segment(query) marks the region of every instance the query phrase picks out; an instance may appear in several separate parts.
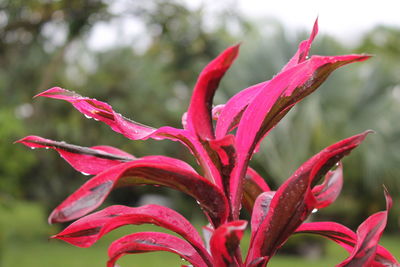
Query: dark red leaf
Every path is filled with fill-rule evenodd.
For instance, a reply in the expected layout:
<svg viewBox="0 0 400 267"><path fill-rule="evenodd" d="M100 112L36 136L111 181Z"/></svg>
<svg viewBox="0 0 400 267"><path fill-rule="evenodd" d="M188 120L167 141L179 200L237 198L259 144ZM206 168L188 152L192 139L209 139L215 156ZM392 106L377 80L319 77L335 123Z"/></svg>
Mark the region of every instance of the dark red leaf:
<svg viewBox="0 0 400 267"><path fill-rule="evenodd" d="M201 73L196 84L191 100L187 115L187 129L194 133L204 140L214 138L214 133L212 123L211 112L212 102L215 92L218 87L220 81L238 55L239 49L239 44L228 48L216 58L207 65Z"/></svg>
<svg viewBox="0 0 400 267"><path fill-rule="evenodd" d="M88 247L92 245L104 235L118 227L130 224L136 225L145 224L153 224L172 231L180 235L190 243L203 258L206 262L211 263L212 259L205 249L201 238L195 228L180 214L168 208L157 205L149 205L133 208L117 205L108 207L98 212L91 214L80 219L70 225L60 233L51 237L63 240L76 246L83 247Z"/></svg>
<svg viewBox="0 0 400 267"><path fill-rule="evenodd" d="M53 211L49 218L49 223L68 221L78 218L97 208L104 200L113 188L125 186L144 185L146 184L166 186L183 192L195 198L200 204L203 210L213 224L217 226L225 221L228 215L229 209L227 201L222 191L209 181L194 172L189 170L186 163L180 161L172 158L160 156L151 156L153 157L142 158L132 162L124 163L109 169L99 174L88 181Z"/></svg>
<svg viewBox="0 0 400 267"><path fill-rule="evenodd" d="M122 134L128 138L135 140L142 139L156 131L156 129L133 121L124 117L113 110L111 106L106 103L97 100L84 97L76 93L57 87L55 87L36 95L39 96L64 100L70 102L73 106L87 117L104 122L108 125L115 131Z"/></svg>
<svg viewBox="0 0 400 267"><path fill-rule="evenodd" d="M205 262L191 245L185 241L175 236L170 235L170 234L154 232L141 232L128 235L113 242L110 246L108 252L109 256L109 260L107 264L108 267L114 267L115 262L121 257L126 254L133 254L160 251L168 251L177 254L182 258L190 262L195 267L204 267L208 265Z"/></svg>
<svg viewBox="0 0 400 267"><path fill-rule="evenodd" d="M164 139L168 139L181 142L187 147L196 158L203 170L205 177L222 188L221 179L220 174L202 145L197 136L188 131L167 126L156 129L133 121L124 117L113 110L111 106L106 103L93 99L81 96L78 94L58 87L54 87L36 96L40 96L64 100L69 102L78 110L86 116L103 122L110 126L115 131L122 134L126 137L133 140L145 140L150 138L158 140Z"/></svg>
<svg viewBox="0 0 400 267"><path fill-rule="evenodd" d="M217 110L219 114L217 123L216 128L216 134L217 138L221 138L238 125L240 119L248 105L254 98L270 81L266 81L252 86L240 92L230 99L224 107L220 107ZM318 20L316 20L310 37L306 40L300 43L298 50L295 54L287 64L281 71L282 72L301 63L306 60L312 43L314 39L318 32Z"/></svg>
<svg viewBox="0 0 400 267"><path fill-rule="evenodd" d="M344 65L355 62L365 60L370 57L366 55L348 55L346 56L338 56L332 57L314 56L307 60L297 65L282 72L276 76L267 84L262 89L248 106L244 112L237 129L236 140L236 146L238 158L237 163L232 175L230 187L232 195L230 197L232 203L234 217L238 217L242 193L241 188L248 163L252 155L255 148L262 139L280 120L295 104L316 90L332 71Z"/></svg>
<svg viewBox="0 0 400 267"><path fill-rule="evenodd" d="M317 202L315 206L316 209L320 209L328 206L334 202L339 195L341 191L343 184L343 169L342 164L339 163L338 167L334 171L330 171L326 174L324 182L320 185L315 186L312 190L312 192Z"/></svg>
<svg viewBox="0 0 400 267"><path fill-rule="evenodd" d="M249 264L261 257L267 256L268 258L272 257L287 239L308 216L316 205L316 200L311 191L312 186L340 160L344 156L361 143L369 132L368 131L343 140L326 148L314 156L306 162L277 190L270 203L267 215L257 229L252 229L251 244L246 262Z"/></svg>
<svg viewBox="0 0 400 267"><path fill-rule="evenodd" d="M237 266L232 264L236 262L237 264L237 258L235 258L236 253L239 247L240 241L242 239L243 233L247 225L247 221L233 221L222 225L216 229L210 241L211 252L213 256L215 266L222 267Z"/></svg>
<svg viewBox="0 0 400 267"><path fill-rule="evenodd" d="M372 215L359 226L357 230L357 242L350 256L338 266L354 267L361 266L368 266L374 262L377 251L378 244L387 222L388 212L392 205L392 200L385 188L385 194L387 206L385 211L378 212ZM399 264L398 262L395 264Z"/></svg>
<svg viewBox="0 0 400 267"><path fill-rule="evenodd" d="M55 150L74 168L81 173L94 175L124 162L135 160L135 157L123 151L113 147L107 146L97 146L89 148L68 144L64 142L59 142L36 136L29 136L17 141L31 148L50 148Z"/></svg>
<svg viewBox="0 0 400 267"><path fill-rule="evenodd" d="M243 183L244 189L242 203L243 205L250 214L252 213L254 204L257 198L261 193L266 192L271 190L265 181L256 171L249 167L246 174L244 184Z"/></svg>
<svg viewBox="0 0 400 267"><path fill-rule="evenodd" d="M378 212L372 215L359 226L356 234L346 227L340 224L332 222L321 222L305 223L299 226L295 233L308 233L317 234L330 239L337 243L347 250L350 254L349 258L348 258L337 266L371 266L378 267L390 266L399 267L400 265L393 255L392 255L383 247L378 244L380 238L387 221L388 212L391 206L392 201L389 194L385 191L387 206L385 211Z"/></svg>

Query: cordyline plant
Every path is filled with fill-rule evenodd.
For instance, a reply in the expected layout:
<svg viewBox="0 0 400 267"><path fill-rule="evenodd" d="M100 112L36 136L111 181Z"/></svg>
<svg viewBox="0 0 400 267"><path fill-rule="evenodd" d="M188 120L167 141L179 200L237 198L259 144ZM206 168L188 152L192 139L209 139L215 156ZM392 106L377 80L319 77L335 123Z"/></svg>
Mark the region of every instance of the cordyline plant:
<svg viewBox="0 0 400 267"><path fill-rule="evenodd" d="M319 56L308 57L309 49L318 29L316 21L310 37L301 43L296 53L278 74L270 80L252 86L236 94L225 104L212 108L212 100L221 79L238 55L239 45L230 47L207 65L201 73L195 86L188 110L183 117L183 130L165 126L157 129L135 122L115 112L109 104L81 96L76 93L59 88L51 88L37 96L66 100L87 117L106 123L115 131L132 140L167 139L180 142L187 147L196 159L201 168L200 174L184 161L164 156L149 156L138 158L116 148L108 146L82 147L35 136L29 136L17 141L32 148L53 148L75 169L86 174L95 175L57 207L48 218L50 223L77 220L60 233L52 236L80 247L89 247L107 233L123 225L154 224L174 232L180 236L157 232L143 232L130 234L113 242L109 248L108 267L115 266L115 262L123 255L156 251L168 251L179 255L193 266L202 267L246 266L251 267L265 266L292 234L301 233L316 234L330 239L345 248L350 256L336 266L400 266L396 259L378 243L386 224L392 201L385 189L386 210L373 214L362 223L355 232L336 222L305 222L313 210L328 207L338 196L342 187L343 180L341 159L359 145L371 131L364 132L340 141L324 149L301 165L280 187L273 191L256 171L249 167L249 162L263 139L295 104L316 90L332 71L347 64L367 60L369 55ZM97 212L86 215L100 206L112 190L121 186L149 185L164 186L181 191L193 197L199 204L210 224L204 227L204 241L191 223L180 214L166 207L155 205L132 207L114 205ZM247 225L246 221L238 219L243 205L251 215L251 238L247 256L242 256L239 244Z"/></svg>

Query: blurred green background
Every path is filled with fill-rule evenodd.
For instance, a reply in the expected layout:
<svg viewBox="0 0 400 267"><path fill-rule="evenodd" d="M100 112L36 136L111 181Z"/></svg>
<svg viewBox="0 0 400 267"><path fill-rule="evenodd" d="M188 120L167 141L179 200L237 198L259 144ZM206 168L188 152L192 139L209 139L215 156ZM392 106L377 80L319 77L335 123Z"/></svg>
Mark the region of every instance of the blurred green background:
<svg viewBox="0 0 400 267"><path fill-rule="evenodd" d="M184 2L172 0L134 1L120 8L106 0L0 0L0 267L36 266L102 266L106 260L106 248L111 240L133 229L126 228L112 234L93 248L78 249L57 241L47 242L48 236L57 232L62 226L47 226L45 218L53 208L87 179L73 170L53 151L37 150L33 151L12 142L31 134L85 146L104 144L118 147L139 157L154 154L167 155L185 160L196 166L192 157L181 145L166 141L129 141L102 124L85 118L68 104L48 99L31 99L34 95L53 86L59 86L109 103L119 112L137 121L156 127L167 125L180 127L180 119L188 104L193 86L200 71L208 62L229 45L242 42L241 53L238 60L225 77L215 98L215 104L223 103L236 92L251 85L271 78L283 66L296 50L299 42L307 37L311 28L289 34L278 20L269 19L254 21L232 6L215 11L218 16L211 24L204 8L189 8ZM364 144L344 160L345 183L341 197L331 206L313 215L313 220L334 220L355 229L366 217L385 208L382 185L386 185L394 200L384 241L398 258L400 201L400 28L378 26L368 31L358 42L350 45L324 34L319 35L312 48L312 54L333 55L348 53L367 53L375 55L370 61L345 67L335 72L319 90L294 108L271 133L252 162L252 166L264 176L272 188L277 188L299 165L321 149L339 140L368 129L376 130L376 134L369 136ZM111 195L108 202L137 206L151 199L166 202L200 226L204 221L193 200L172 190L146 187L120 189ZM334 244L300 238L291 240L285 251L296 256L276 257L271 266L289 266L303 262L305 266L329 266L339 262L346 254ZM159 253L155 255L131 256L121 260L121 266L168 266L182 263L177 257ZM95 48L108 41L109 24L120 36L120 41L101 48ZM314 256L315 248L305 252L300 248L315 243L324 248ZM123 38L126 31L134 32L132 39ZM161 200L151 196L162 194Z"/></svg>

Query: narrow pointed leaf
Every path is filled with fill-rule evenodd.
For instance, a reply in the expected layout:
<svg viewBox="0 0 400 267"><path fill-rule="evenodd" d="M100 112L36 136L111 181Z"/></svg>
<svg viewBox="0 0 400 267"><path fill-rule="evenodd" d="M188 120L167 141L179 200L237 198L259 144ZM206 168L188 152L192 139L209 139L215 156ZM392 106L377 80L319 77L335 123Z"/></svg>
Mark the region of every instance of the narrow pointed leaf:
<svg viewBox="0 0 400 267"><path fill-rule="evenodd" d="M269 206L267 215L258 228L252 231L251 244L246 262L249 263L258 258L263 256L272 257L287 239L308 216L315 207L317 202L311 190L321 177L326 173L344 156L348 154L363 141L368 133L368 131L361 134L345 139L326 148L305 162L276 192Z"/></svg>
<svg viewBox="0 0 400 267"><path fill-rule="evenodd" d="M332 222L319 222L305 223L299 226L295 233L306 233L317 234L332 240L339 244L351 254L350 257L337 266L367 266L366 262L370 261L370 266L381 267L388 266L399 267L400 264L393 255L392 255L383 247L378 244L379 238L386 224L388 211L391 205L391 198L386 192L387 206L386 211L376 213L371 216L358 227L357 234L346 227L340 224ZM375 251L374 255L370 256Z"/></svg>
<svg viewBox="0 0 400 267"><path fill-rule="evenodd" d="M106 208L98 212L91 214L80 219L70 225L60 233L51 237L59 239L80 247L88 247L92 245L104 235L117 228L126 225L153 224L172 231L180 235L189 242L208 263L213 262L209 254L205 249L201 238L195 228L180 214L166 207L155 205L149 205L133 208L118 205L114 205Z"/></svg>
<svg viewBox="0 0 400 267"><path fill-rule="evenodd" d="M365 60L370 57L366 55L348 55L346 56L338 56L332 57L314 56L310 59L299 64L275 76L259 93L249 105L245 111L239 124L236 136L236 145L238 157L238 161L231 180L231 192L234 192L230 197L232 202L234 216L237 217L239 212L240 203L242 196L241 188L248 163L257 145L261 140L280 120L295 104L311 93L316 90L332 71L344 65L355 62Z"/></svg>
<svg viewBox="0 0 400 267"><path fill-rule="evenodd" d="M107 169L125 162L135 160L135 157L123 151L113 147L107 146L96 146L91 148L78 146L51 140L36 136L29 136L17 141L31 148L50 148L56 150L73 168L82 173L95 175Z"/></svg>
<svg viewBox="0 0 400 267"><path fill-rule="evenodd" d="M99 174L88 181L80 188L71 195L53 211L49 218L49 222L60 222L72 220L80 217L97 208L104 200L113 188L125 186L143 185L147 184L152 185L160 185L169 187L183 192L195 198L200 204L203 210L213 224L217 226L226 220L229 210L227 201L221 190L204 178L182 166L181 168L181 161L163 156L142 158L132 162L124 163L109 169Z"/></svg>
<svg viewBox="0 0 400 267"><path fill-rule="evenodd" d="M215 266L222 267L237 266L232 264L236 262L235 256L241 240L245 229L247 225L247 221L233 221L223 225L216 229L210 241L210 245L212 254L214 259Z"/></svg>
<svg viewBox="0 0 400 267"><path fill-rule="evenodd" d="M175 236L170 235L170 234L154 232L141 232L128 235L113 242L110 246L108 252L109 256L109 260L107 264L108 267L114 267L115 262L121 257L126 254L133 254L160 251L166 251L174 253L178 255L182 258L188 261L195 267L205 267L207 265L193 247L185 241Z"/></svg>
<svg viewBox="0 0 400 267"><path fill-rule="evenodd" d="M330 171L326 174L324 182L320 185L315 186L312 190L312 192L317 202L315 208L320 209L328 206L334 202L339 195L341 191L343 184L343 169L342 164L338 164L340 165L334 171Z"/></svg>
<svg viewBox="0 0 400 267"><path fill-rule="evenodd" d="M187 115L187 126L190 131L197 134L202 139L213 139L214 137L211 114L212 101L215 93L220 81L238 55L239 49L239 44L228 48L216 58L207 65L200 75L196 84L191 100Z"/></svg>
<svg viewBox="0 0 400 267"><path fill-rule="evenodd" d="M58 87L54 87L37 95L38 96L58 99L70 102L73 106L87 117L104 122L108 125L115 131L122 134L127 137L134 140L141 139L153 133L156 129L133 121L124 117L113 110L111 106L106 103L97 100L84 97L76 93Z"/></svg>
<svg viewBox="0 0 400 267"><path fill-rule="evenodd" d="M303 62L307 59L312 43L314 39L318 33L318 17L315 21L312 31L310 35L309 39L302 41L299 46L298 49L295 54L285 66L282 70L283 71L284 71L297 65Z"/></svg>
<svg viewBox="0 0 400 267"><path fill-rule="evenodd" d="M245 178L244 185L243 183L244 189L242 203L243 205L250 214L252 213L254 204L257 198L261 193L266 192L271 190L265 181L256 171L251 168L248 168Z"/></svg>
<svg viewBox="0 0 400 267"><path fill-rule="evenodd" d="M346 267L369 266L375 260L375 256L377 251L378 243L380 239L387 222L388 212L392 205L392 200L385 188L385 194L387 206L385 211L378 212L374 214L369 217L358 227L357 232L357 242L350 256L344 261L337 266L339 267L346 266Z"/></svg>
<svg viewBox="0 0 400 267"><path fill-rule="evenodd" d="M222 187L219 173L200 141L198 140L197 136L187 130L179 129L167 126L156 129L133 121L124 117L113 110L111 106L106 103L93 99L81 96L78 94L58 87L54 87L36 96L39 96L64 100L71 103L75 108L86 116L103 122L110 126L115 131L132 140L145 140L150 138L158 140L167 139L183 143L191 152L196 158L201 167L203 168L206 178Z"/></svg>
<svg viewBox="0 0 400 267"><path fill-rule="evenodd" d="M227 103L223 108L222 111L218 110L219 114L216 129L216 135L218 139L225 135L235 127L237 126L244 111L248 105L254 98L270 81L266 81L252 86L240 92L230 99ZM312 43L314 39L318 32L318 19L314 22L314 26L309 39L306 40L300 43L299 47L295 54L282 70L279 72L282 72L301 63L306 60Z"/></svg>
<svg viewBox="0 0 400 267"><path fill-rule="evenodd" d="M351 254L355 247L357 242L357 235L353 231L346 227L340 224L333 222L312 222L310 223L303 223L295 232L295 234L316 234L329 239L335 242L344 248L348 252ZM395 257L383 247L378 244L374 262L378 263L387 264L383 266L393 266L395 267L400 266Z"/></svg>

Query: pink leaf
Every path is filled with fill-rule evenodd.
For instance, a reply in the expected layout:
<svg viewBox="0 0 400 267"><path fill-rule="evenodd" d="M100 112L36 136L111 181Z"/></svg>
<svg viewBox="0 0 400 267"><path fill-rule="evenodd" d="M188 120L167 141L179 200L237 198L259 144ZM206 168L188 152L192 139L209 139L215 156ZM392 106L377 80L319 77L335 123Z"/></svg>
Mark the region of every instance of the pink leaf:
<svg viewBox="0 0 400 267"><path fill-rule="evenodd" d="M214 133L212 123L211 112L212 102L215 92L218 87L220 81L225 73L229 68L238 55L239 49L239 44L228 48L215 59L208 64L201 73L196 84L191 100L187 115L187 129L197 135L202 139L214 139Z"/></svg>
<svg viewBox="0 0 400 267"><path fill-rule="evenodd" d="M242 238L245 229L247 225L247 221L233 221L222 225L216 229L210 241L210 245L212 254L214 259L215 266L222 267L237 266L233 264L237 261L236 260L235 255L239 246L240 241Z"/></svg>
<svg viewBox="0 0 400 267"><path fill-rule="evenodd" d="M287 70L282 72L276 76L266 85L262 89L250 104L244 112L238 127L236 137L236 145L238 160L231 181L231 192L233 193L230 197L232 203L234 216L237 217L239 212L240 203L242 196L241 188L248 163L257 145L261 140L280 120L295 104L317 89L322 82L327 78L332 71L344 65L355 62L365 60L370 57L366 55L349 55L347 56L326 57L320 56L314 56L310 59Z"/></svg>
<svg viewBox="0 0 400 267"><path fill-rule="evenodd" d="M51 237L59 239L80 247L88 247L92 245L104 235L118 227L130 224L136 225L145 224L153 224L172 231L180 235L190 243L203 258L203 259L211 264L212 260L205 249L201 238L195 228L180 214L166 207L155 205L149 205L133 208L117 205L108 207L98 212L89 215L78 220L70 225L60 233Z"/></svg>
<svg viewBox="0 0 400 267"><path fill-rule="evenodd" d="M108 252L109 256L109 260L107 264L108 267L114 267L115 262L121 257L126 254L131 254L144 253L158 251L168 251L177 254L182 258L190 262L194 267L200 267L211 266L206 264L204 261L192 246L184 240L166 233L150 232L141 232L125 236L113 242L110 246Z"/></svg>
<svg viewBox="0 0 400 267"><path fill-rule="evenodd" d="M387 206L385 211L378 212L372 215L359 226L357 230L357 242L350 256L344 261L337 266L341 266L355 266L368 266L374 262L377 251L378 243L380 239L387 222L388 212L392 205L392 200L386 189L385 190L386 204Z"/></svg>
<svg viewBox="0 0 400 267"><path fill-rule="evenodd" d="M317 202L315 208L320 209L328 206L334 202L339 195L341 191L343 184L343 169L342 164L339 164L336 170L330 171L326 174L324 182L320 185L315 186L312 190L312 192Z"/></svg>
<svg viewBox="0 0 400 267"><path fill-rule="evenodd" d="M347 250L351 254L348 258L337 266L373 266L377 267L392 266L396 267L400 266L399 262L383 247L378 244L379 240L386 225L387 221L388 212L391 206L392 202L391 198L385 188L385 194L387 206L385 211L378 212L372 215L359 226L356 234L345 226L332 222L323 222L305 223L299 226L295 233L308 233L317 234L330 239L337 243Z"/></svg>
<svg viewBox="0 0 400 267"><path fill-rule="evenodd" d="M216 126L216 138L221 138L226 135L229 131L233 130L238 125L241 118L244 112L248 105L260 91L261 89L269 83L269 80L252 86L241 91L235 95L226 103L221 112L220 110Z"/></svg>
<svg viewBox="0 0 400 267"><path fill-rule="evenodd" d="M160 156L151 156L153 157L142 158L132 162L124 163L109 169L99 174L88 181L54 210L49 218L49 223L68 221L78 218L97 208L104 200L113 188L125 186L142 185L149 184L166 186L183 192L195 198L200 204L203 210L213 224L217 226L224 222L228 215L229 209L227 201L222 191L209 181L187 168L187 164L176 159Z"/></svg>
<svg viewBox="0 0 400 267"><path fill-rule="evenodd" d="M251 216L251 214L253 210L254 203L259 195L264 192L270 191L269 187L265 181L256 171L251 168L248 168L243 185L244 187L242 203Z"/></svg>
<svg viewBox="0 0 400 267"><path fill-rule="evenodd" d="M246 262L249 264L258 258L266 256L270 259L276 252L296 229L308 216L315 207L317 203L315 198L310 190L319 180L330 169L344 156L361 143L369 132L368 131L361 134L345 139L326 148L311 158L300 167L277 191L273 197L268 208L268 212L265 218L257 229L252 229L251 244ZM256 217L258 213L252 215Z"/></svg>
<svg viewBox="0 0 400 267"><path fill-rule="evenodd" d="M252 86L240 92L230 99L221 111L219 109L220 116L218 116L218 121L216 127L216 135L218 139L225 135L235 127L237 126L244 111L248 105L260 91L264 87L270 82L266 81ZM314 39L318 32L318 20L316 20L311 34L308 40L301 42L297 51L295 54L287 64L281 71L282 72L301 63L306 60L312 43Z"/></svg>
<svg viewBox="0 0 400 267"><path fill-rule="evenodd" d="M318 33L318 17L315 21L312 31L310 35L309 39L302 41L299 46L298 49L295 54L285 66L282 70L283 71L284 71L299 64L303 62L307 59L312 43L314 39Z"/></svg>
<svg viewBox="0 0 400 267"><path fill-rule="evenodd" d="M78 110L86 116L103 122L110 126L115 131L122 134L128 138L135 140L142 139L155 131L156 129L130 120L115 112L109 104L93 99L83 97L76 93L57 87L55 87L36 95L39 96L64 100L69 102Z"/></svg>
<svg viewBox="0 0 400 267"><path fill-rule="evenodd" d="M133 140L144 140L151 138L158 140L163 139L168 139L181 142L187 147L196 158L203 170L206 178L222 187L221 178L218 171L196 135L188 131L167 126L156 129L130 120L115 112L109 104L100 101L81 96L75 93L58 87L54 87L36 96L41 96L64 100L69 102L78 110L86 116L103 122L110 126L115 131L122 134L126 137Z"/></svg>
<svg viewBox="0 0 400 267"><path fill-rule="evenodd" d="M64 142L59 142L36 136L28 136L16 142L18 142L32 148L50 148L56 150L73 168L82 173L95 175L107 169L125 162L135 160L135 157L123 151L113 147L107 146L97 146L89 148L68 144Z"/></svg>

